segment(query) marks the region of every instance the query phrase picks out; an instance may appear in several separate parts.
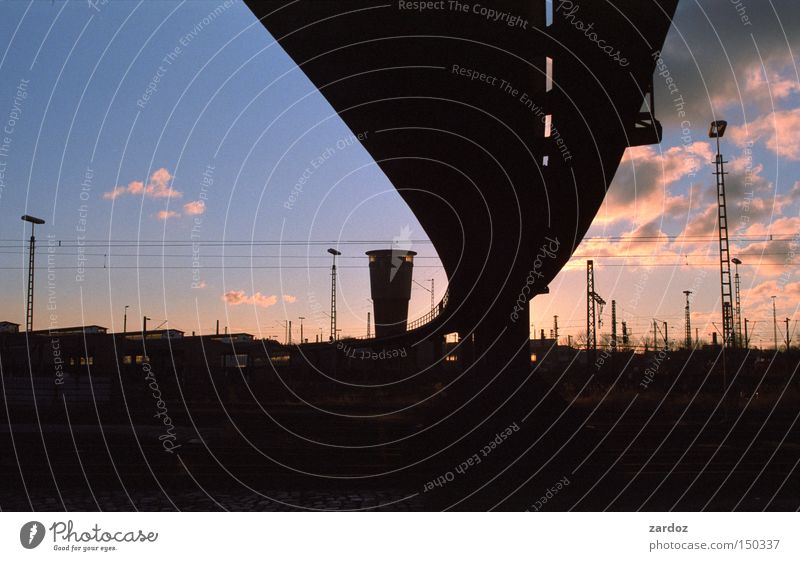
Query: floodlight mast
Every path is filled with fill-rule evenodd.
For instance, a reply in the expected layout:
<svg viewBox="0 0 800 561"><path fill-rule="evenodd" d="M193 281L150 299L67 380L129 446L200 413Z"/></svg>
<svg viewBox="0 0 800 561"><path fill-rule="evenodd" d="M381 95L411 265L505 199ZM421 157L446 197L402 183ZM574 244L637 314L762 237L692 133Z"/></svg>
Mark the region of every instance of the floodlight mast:
<svg viewBox="0 0 800 561"><path fill-rule="evenodd" d="M709 138L716 138L717 150L715 161L715 172L717 188L718 221L721 291L722 313L722 324L723 346L731 348L737 347L737 340L733 318L733 293L732 288L727 217L725 182L724 161L720 151L720 139L725 133L727 126L727 122L723 120L716 120L711 123L709 131Z"/></svg>
<svg viewBox="0 0 800 561"><path fill-rule="evenodd" d="M336 256L341 255L341 252L330 247L327 252L332 255L333 261L331 271L331 297L330 328L330 342L337 340L336 315Z"/></svg>
<svg viewBox="0 0 800 561"><path fill-rule="evenodd" d="M741 260L737 258L732 258L731 261L735 266L734 283L735 307L735 315L734 319L737 344L741 346L746 343L742 331L742 312L741 305L740 282L740 278L738 270L738 266L742 264Z"/></svg>
<svg viewBox="0 0 800 561"><path fill-rule="evenodd" d="M45 220L29 215L22 215L21 220L31 223L31 235L29 243L29 254L28 277L28 281L26 303L26 332L32 332L33 328L34 287L35 235L35 225L41 225L45 224Z"/></svg>

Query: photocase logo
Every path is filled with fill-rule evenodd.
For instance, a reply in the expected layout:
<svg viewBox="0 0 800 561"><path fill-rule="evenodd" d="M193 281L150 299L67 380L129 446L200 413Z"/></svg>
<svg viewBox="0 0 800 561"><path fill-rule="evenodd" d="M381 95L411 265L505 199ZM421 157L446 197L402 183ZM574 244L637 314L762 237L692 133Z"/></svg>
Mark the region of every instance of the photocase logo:
<svg viewBox="0 0 800 561"><path fill-rule="evenodd" d="M34 549L42 542L45 536L45 529L42 523L36 521L32 521L23 525L20 531L20 541L22 546L27 549Z"/></svg>
<svg viewBox="0 0 800 561"><path fill-rule="evenodd" d="M401 228L400 235L393 237L392 248L392 255L391 259L392 267L390 273L390 283L394 278L395 276L412 246L411 237L411 230L408 224Z"/></svg>

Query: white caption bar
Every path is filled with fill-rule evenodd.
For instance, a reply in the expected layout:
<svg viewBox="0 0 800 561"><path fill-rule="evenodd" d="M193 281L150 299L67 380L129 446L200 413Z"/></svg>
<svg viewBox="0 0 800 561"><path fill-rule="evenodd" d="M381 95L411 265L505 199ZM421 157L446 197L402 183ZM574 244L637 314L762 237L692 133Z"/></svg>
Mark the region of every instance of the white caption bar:
<svg viewBox="0 0 800 561"><path fill-rule="evenodd" d="M37 513L0 513L0 559L36 559L49 558L134 560L179 558L187 561L190 555L251 558L255 552L274 559L324 559L328 561L448 559L531 559L584 554L593 558L622 560L661 559L800 559L797 528L800 517L797 513L606 513L443 513Z"/></svg>

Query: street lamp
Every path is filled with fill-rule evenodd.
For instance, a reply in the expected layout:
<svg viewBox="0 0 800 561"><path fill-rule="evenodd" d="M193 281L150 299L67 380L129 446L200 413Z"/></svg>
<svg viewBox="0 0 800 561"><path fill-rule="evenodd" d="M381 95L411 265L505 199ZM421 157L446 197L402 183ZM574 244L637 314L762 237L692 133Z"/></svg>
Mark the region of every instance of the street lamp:
<svg viewBox="0 0 800 561"><path fill-rule="evenodd" d="M330 317L331 321L330 328L330 341L336 340L336 335L337 331L336 326L336 256L341 255L341 252L329 247L327 252L332 255L333 263L332 261L331 276L331 310Z"/></svg>
<svg viewBox="0 0 800 561"><path fill-rule="evenodd" d="M45 224L45 220L28 215L22 215L21 220L31 223L31 235L29 245L29 255L28 278L26 316L26 331L31 332L33 329L33 313L34 291L34 266L35 244L35 234L34 236L35 225L40 225Z"/></svg>

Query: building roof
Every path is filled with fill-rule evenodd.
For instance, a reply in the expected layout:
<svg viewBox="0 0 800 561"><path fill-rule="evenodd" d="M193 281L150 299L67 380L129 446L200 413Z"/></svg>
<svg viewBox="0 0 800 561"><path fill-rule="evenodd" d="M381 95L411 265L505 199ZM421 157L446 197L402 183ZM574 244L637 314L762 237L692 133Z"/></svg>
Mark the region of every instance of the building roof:
<svg viewBox="0 0 800 561"><path fill-rule="evenodd" d="M32 334L70 334L93 333L98 333L105 334L109 330L106 327L93 324L92 325L78 326L54 328L41 330L36 330L32 331Z"/></svg>

